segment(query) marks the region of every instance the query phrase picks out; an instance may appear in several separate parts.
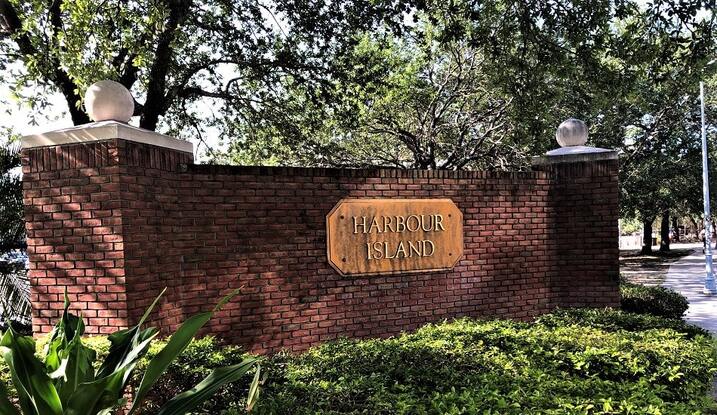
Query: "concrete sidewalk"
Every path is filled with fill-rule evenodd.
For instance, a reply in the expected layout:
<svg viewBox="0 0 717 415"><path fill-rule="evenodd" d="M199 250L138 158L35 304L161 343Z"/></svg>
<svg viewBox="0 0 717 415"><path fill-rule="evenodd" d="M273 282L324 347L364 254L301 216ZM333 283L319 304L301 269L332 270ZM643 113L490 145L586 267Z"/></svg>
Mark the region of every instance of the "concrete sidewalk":
<svg viewBox="0 0 717 415"><path fill-rule="evenodd" d="M702 293L706 273L705 268L705 258L700 245L697 245L691 253L671 265L663 285L676 291L688 298L690 304L689 308L685 316L685 320L691 323L706 329L717 335L717 296L707 296ZM717 263L717 256L714 256ZM717 250L713 253L717 254Z"/></svg>

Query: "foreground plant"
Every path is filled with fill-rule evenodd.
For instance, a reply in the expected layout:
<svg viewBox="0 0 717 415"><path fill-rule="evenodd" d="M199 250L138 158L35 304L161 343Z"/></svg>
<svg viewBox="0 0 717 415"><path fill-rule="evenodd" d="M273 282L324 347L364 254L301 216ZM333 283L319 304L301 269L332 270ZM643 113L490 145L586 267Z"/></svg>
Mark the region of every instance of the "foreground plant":
<svg viewBox="0 0 717 415"><path fill-rule="evenodd" d="M145 355L158 332L155 327L141 328L162 295L164 290L146 311L136 326L113 333L108 338L111 344L109 353L98 369L94 368L97 353L83 344L84 324L81 318L69 313L69 301L66 294L63 316L56 325L45 348L44 362L35 355L35 342L32 337L19 335L9 328L0 341L0 350L10 370L22 413L10 402L5 385L0 384L0 415L107 415L126 404L124 396L126 386L138 361ZM259 358L250 357L235 365L216 369L195 387L172 398L158 411L157 415L176 415L185 414L200 405L223 386L238 379L256 366L256 372L249 391L246 410L251 410L257 398L260 372ZM160 352L149 361L140 384L135 393L129 415L139 409L148 393L173 360L184 350L201 327L210 319L212 315L240 291L236 290L221 300L212 311L199 314L190 318L174 333Z"/></svg>

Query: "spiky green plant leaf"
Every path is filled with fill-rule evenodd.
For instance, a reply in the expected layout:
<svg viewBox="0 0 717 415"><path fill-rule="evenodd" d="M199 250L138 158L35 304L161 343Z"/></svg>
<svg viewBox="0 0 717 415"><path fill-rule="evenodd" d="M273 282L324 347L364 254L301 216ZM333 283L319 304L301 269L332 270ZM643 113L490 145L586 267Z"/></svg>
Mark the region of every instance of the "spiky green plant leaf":
<svg viewBox="0 0 717 415"><path fill-rule="evenodd" d="M45 348L45 365L49 375L53 380L64 408L69 398L76 390L80 384L94 381L94 371L93 364L96 358L96 352L82 344L81 337L84 333L84 324L81 318L70 313L69 308L70 302L65 292L65 303L62 318L56 325Z"/></svg>
<svg viewBox="0 0 717 415"><path fill-rule="evenodd" d="M251 357L246 359L240 363L235 365L216 369L202 381L193 388L176 396L164 405L160 410L157 415L183 415L195 408L209 398L220 388L228 383L236 381L244 375L255 365L259 362L260 358Z"/></svg>
<svg viewBox="0 0 717 415"><path fill-rule="evenodd" d="M0 349L9 367L14 385L18 392L18 399L23 415L110 415L118 408L125 404L124 391L131 374L138 362L147 352L151 343L158 333L157 328L141 328L165 291L152 302L136 326L113 333L108 338L111 344L108 355L95 374L93 366L96 356L94 351L83 345L84 324L81 318L69 312L69 300L65 292L65 305L62 317L53 330L45 350L47 354L43 363L35 355L35 343L32 337L19 336L10 328L0 340ZM138 408L145 396L171 363L187 346L197 332L211 317L214 313L239 293L239 289L224 297L212 311L189 318L171 338L165 347L150 362L144 376L131 411ZM172 399L166 413L185 413L205 401L220 387L237 379L249 370L259 359L250 357L238 365L216 370L196 387ZM19 415L18 411L9 400L4 385L0 385L0 415ZM253 403L258 395L258 372L250 389L249 402Z"/></svg>
<svg viewBox="0 0 717 415"><path fill-rule="evenodd" d="M46 372L43 364L35 355L35 343L32 337L17 335L11 327L4 334L0 343L0 350L11 372L13 383L18 393L19 402L24 415L59 415L63 413L60 398L51 379Z"/></svg>
<svg viewBox="0 0 717 415"><path fill-rule="evenodd" d="M131 414L139 407L149 391L162 374L163 374L171 363L189 344L201 327L203 327L213 314L239 293L241 288L233 291L222 299L212 311L199 314L188 319L182 325L171 337L167 344L149 363L139 387L136 393L132 407L129 413Z"/></svg>
<svg viewBox="0 0 717 415"><path fill-rule="evenodd" d="M7 389L4 384L0 381L0 414L5 415L20 415L20 414L15 407L10 401L8 397Z"/></svg>

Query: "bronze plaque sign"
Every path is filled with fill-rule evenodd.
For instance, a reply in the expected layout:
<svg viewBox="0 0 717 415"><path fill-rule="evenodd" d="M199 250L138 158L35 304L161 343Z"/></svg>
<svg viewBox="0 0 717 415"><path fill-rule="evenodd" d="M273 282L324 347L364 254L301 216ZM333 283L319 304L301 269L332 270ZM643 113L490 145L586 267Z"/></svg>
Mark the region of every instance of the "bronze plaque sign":
<svg viewBox="0 0 717 415"><path fill-rule="evenodd" d="M342 275L367 275L444 270L452 268L463 255L463 217L461 212L450 199L344 199L339 202L326 217L327 233L327 253L330 264Z"/></svg>

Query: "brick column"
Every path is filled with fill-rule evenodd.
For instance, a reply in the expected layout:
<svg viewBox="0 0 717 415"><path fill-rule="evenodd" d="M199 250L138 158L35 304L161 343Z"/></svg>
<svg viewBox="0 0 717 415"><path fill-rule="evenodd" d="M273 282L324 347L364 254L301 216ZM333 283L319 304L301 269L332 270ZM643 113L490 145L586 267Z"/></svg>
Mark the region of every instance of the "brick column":
<svg viewBox="0 0 717 415"><path fill-rule="evenodd" d="M533 170L550 172L554 179L549 195L551 215L549 247L553 250L550 281L552 306L566 307L607 306L619 306L619 234L617 220L619 216L618 156L615 151L586 147L577 148L572 151L567 147L549 153L545 156L533 158Z"/></svg>
<svg viewBox="0 0 717 415"><path fill-rule="evenodd" d="M63 291L67 290L73 309L79 311L86 320L88 334L107 333L127 326L134 320L128 305L128 284L136 283L127 272L128 263L135 259L127 246L127 216L136 215L133 194L139 181L127 173L140 166L148 171L176 170L179 165L192 162L192 147L189 143L120 123L110 121L96 123L23 138L23 188L30 269L31 299L33 307L33 330L36 334L49 332L63 309Z"/></svg>

